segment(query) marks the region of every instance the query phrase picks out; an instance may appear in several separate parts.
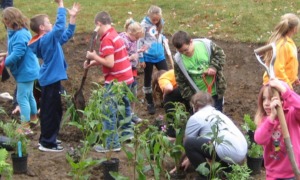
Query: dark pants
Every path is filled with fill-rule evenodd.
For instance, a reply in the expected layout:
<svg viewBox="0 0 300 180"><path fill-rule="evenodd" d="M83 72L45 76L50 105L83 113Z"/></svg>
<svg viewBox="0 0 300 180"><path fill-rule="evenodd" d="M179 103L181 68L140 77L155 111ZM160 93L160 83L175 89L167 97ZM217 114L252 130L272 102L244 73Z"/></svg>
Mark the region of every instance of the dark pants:
<svg viewBox="0 0 300 180"><path fill-rule="evenodd" d="M214 101L214 107L218 110L222 112L223 112L223 98L220 98L219 100L218 95L215 95L213 96L212 97Z"/></svg>
<svg viewBox="0 0 300 180"><path fill-rule="evenodd" d="M7 7L12 7L13 5L13 0L2 0L1 3L1 8L5 9Z"/></svg>
<svg viewBox="0 0 300 180"><path fill-rule="evenodd" d="M154 66L159 70L168 70L168 69L167 65L166 60L163 60L157 63L144 62L146 63L146 66L144 70L144 88L149 90L147 91L149 92L145 92L146 98L148 104L153 104L153 100L152 93L150 89L151 89L151 84L152 78L153 66Z"/></svg>
<svg viewBox="0 0 300 180"><path fill-rule="evenodd" d="M44 147L49 147L47 148L55 147L57 146L56 141L59 130L62 117L62 107L60 91L61 86L60 81L59 81L52 84L45 86L41 87L42 89L42 96L41 98L40 111L41 133L39 141Z"/></svg>
<svg viewBox="0 0 300 180"><path fill-rule="evenodd" d="M184 141L184 146L186 155L190 161L194 168L196 168L201 164L207 161L205 160L207 159L211 160L212 159L212 155L210 153L208 148L205 148L204 144L206 144L210 143L210 139L202 137L186 137ZM228 164L220 159L216 153L216 161L221 163L221 167L225 167L224 171L229 171ZM207 166L208 168L210 167L208 166Z"/></svg>
<svg viewBox="0 0 300 180"><path fill-rule="evenodd" d="M164 97L163 101L165 113L167 114L173 111L174 106L173 103L176 102L180 102L184 104L186 108L187 111L189 111L189 103L184 99L182 97L180 93L179 88L177 88L175 89ZM176 137L176 133L174 129L170 124L173 123L174 120L172 119L173 117L167 115L168 127L167 131L167 135L171 137Z"/></svg>
<svg viewBox="0 0 300 180"><path fill-rule="evenodd" d="M167 71L168 69L166 60L163 60L157 63L144 62L146 63L146 66L144 70L144 87L149 87L151 86L152 74L153 70L153 66L154 66L159 70L165 70Z"/></svg>

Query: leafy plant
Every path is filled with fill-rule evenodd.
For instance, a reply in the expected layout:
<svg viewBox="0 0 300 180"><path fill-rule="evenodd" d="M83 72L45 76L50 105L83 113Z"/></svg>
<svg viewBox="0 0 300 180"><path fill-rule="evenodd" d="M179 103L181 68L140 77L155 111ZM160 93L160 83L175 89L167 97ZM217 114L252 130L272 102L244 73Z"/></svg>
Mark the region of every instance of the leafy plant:
<svg viewBox="0 0 300 180"><path fill-rule="evenodd" d="M230 166L232 169L233 170L229 173L224 172L226 173L225 174L227 178L227 179L238 180L236 179L243 180L248 180L250 176L251 171L246 164L241 165L237 164L233 164Z"/></svg>
<svg viewBox="0 0 300 180"><path fill-rule="evenodd" d="M263 149L262 146L255 143L252 143L250 146L250 148L248 148L248 155L249 157L258 158L262 157L263 153Z"/></svg>
<svg viewBox="0 0 300 180"><path fill-rule="evenodd" d="M6 149L0 149L0 175L1 175L7 178L8 179L12 179L12 174L13 170L11 164L7 163L6 161L8 157L8 153Z"/></svg>
<svg viewBox="0 0 300 180"><path fill-rule="evenodd" d="M225 143L231 145L230 141L224 140L224 134L223 136L219 136L219 132L222 130L227 130L226 128L222 129L220 129L220 125L225 122L217 115L211 115L205 120L210 121L216 121L212 123L211 129L212 131L204 135L204 136L209 138L211 142L212 143L206 144L204 144L202 148L206 148L212 156L212 158L210 162L206 162L202 163L197 167L196 171L197 171L201 174L207 176L209 176L209 179L218 179L218 174L221 174L225 168L221 166L221 163L216 161L217 154L216 153L215 149L216 145L218 145L222 143Z"/></svg>
<svg viewBox="0 0 300 180"><path fill-rule="evenodd" d="M248 156L250 157L257 158L262 157L263 151L263 150L262 146L257 144L254 140L254 133L257 127L253 120L251 118L249 114L245 114L244 117L244 125L243 123L242 128L248 133L245 136L246 139L248 144Z"/></svg>
<svg viewBox="0 0 300 180"><path fill-rule="evenodd" d="M175 142L173 143L169 141L168 146L169 147L164 147L168 150L166 150L171 158L173 158L174 162L175 162L176 170L177 173L181 171L181 159L183 152L184 154L183 140L185 132L185 128L188 118L189 113L187 112L184 104L177 102L172 102L172 103L174 107L170 112L168 112L166 116L170 126L174 127L176 137L175 138Z"/></svg>
<svg viewBox="0 0 300 180"><path fill-rule="evenodd" d="M243 120L244 118L244 125L243 123L242 127L246 132L250 131L254 132L256 129L256 125L252 119L251 118L249 114L245 114Z"/></svg>
<svg viewBox="0 0 300 180"><path fill-rule="evenodd" d="M21 150L22 156L23 156L27 155L27 151L29 140L26 136L25 134L17 132L18 127L19 129L20 124L17 123L17 121L13 120L9 122L5 122L1 121L0 123L0 127L3 131L6 136L10 139L9 144L11 146L12 146L16 154L18 155L19 152L18 147L18 142L21 142Z"/></svg>
<svg viewBox="0 0 300 180"><path fill-rule="evenodd" d="M83 146L81 148L75 149L74 148L73 152L68 153L66 157L68 161L72 168L70 174L76 179L88 179L90 175L89 174L89 169L95 165L99 164L106 160L110 161L112 157L112 151L105 153L106 157L99 160L94 160L86 156L90 151L91 147L96 144L102 143L104 148L106 145L106 138L111 135L117 135L118 131L122 132L119 128L115 127L115 129L103 131L103 121L110 121L109 115L112 115L110 105L115 104L118 110L117 117L120 116L125 117L125 108L122 99L124 97L124 93L130 92L130 91L125 83L118 83L114 82L112 86L108 89L97 84L96 85L96 89L92 91L92 94L89 100L87 105L83 111L79 111L83 114L82 118L71 118L71 121L67 124L77 127L81 132L84 138L81 142ZM125 120L119 121L120 127L125 123L131 120L130 118L125 118ZM121 143L129 138L128 137L124 137L120 138ZM73 108L66 112L74 112L72 109L75 107L69 107ZM113 148L111 143L111 146L107 148L111 149ZM114 94L114 96L110 96L107 94ZM130 97L130 94L125 94Z"/></svg>

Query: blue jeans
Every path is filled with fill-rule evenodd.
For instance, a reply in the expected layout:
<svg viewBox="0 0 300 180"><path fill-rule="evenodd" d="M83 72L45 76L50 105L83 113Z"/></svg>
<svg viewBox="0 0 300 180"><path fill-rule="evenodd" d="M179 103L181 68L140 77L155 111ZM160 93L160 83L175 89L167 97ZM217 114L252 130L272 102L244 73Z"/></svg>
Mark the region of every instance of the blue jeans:
<svg viewBox="0 0 300 180"><path fill-rule="evenodd" d="M16 96L18 104L20 107L21 121L26 121L26 122L30 121L30 116L33 115L37 114L37 105L33 95L33 87L34 81L30 81L30 82L21 83L17 83L17 92Z"/></svg>
<svg viewBox="0 0 300 180"><path fill-rule="evenodd" d="M109 111L108 113L104 111L105 115L111 120L104 120L103 123L103 131L108 130L110 130L115 131L108 136L107 135L106 142L106 147L104 147L108 149L121 147L120 146L119 138L118 131L117 133L119 121L124 119L124 117L118 113L117 103L113 101L114 94L111 92L106 92L108 93L104 94L104 98L111 97L108 101L106 105L108 105ZM124 103L125 107L125 118L131 116L131 111L130 102L127 96L125 94L122 99ZM122 130L127 130L131 132L122 132L121 136L132 134L131 125L131 120L127 121L129 122L123 124L121 127ZM106 83L105 88L109 91L112 85L113 84L107 84ZM131 89L131 84L127 86Z"/></svg>

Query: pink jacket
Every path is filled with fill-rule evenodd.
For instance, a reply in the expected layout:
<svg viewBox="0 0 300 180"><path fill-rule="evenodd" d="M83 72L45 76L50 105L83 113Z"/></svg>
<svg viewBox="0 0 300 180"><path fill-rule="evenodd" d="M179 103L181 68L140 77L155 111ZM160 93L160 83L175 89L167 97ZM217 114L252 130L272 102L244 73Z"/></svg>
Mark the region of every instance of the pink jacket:
<svg viewBox="0 0 300 180"><path fill-rule="evenodd" d="M266 180L273 180L277 178L289 178L295 176L293 172L292 166L289 160L285 145L284 140L279 121L278 119L273 122L268 117L264 117L261 124L257 128L255 132L254 138L257 143L263 146L264 150L264 162L266 170ZM283 108L286 120L295 157L298 168L300 167L300 96L293 91L288 88L285 93L281 94L283 101Z"/></svg>

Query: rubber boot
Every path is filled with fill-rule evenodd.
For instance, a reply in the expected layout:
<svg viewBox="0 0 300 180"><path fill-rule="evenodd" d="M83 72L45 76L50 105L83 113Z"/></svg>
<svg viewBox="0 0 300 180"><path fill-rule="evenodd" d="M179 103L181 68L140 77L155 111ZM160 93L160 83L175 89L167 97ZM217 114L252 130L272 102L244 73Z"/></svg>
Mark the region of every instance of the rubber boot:
<svg viewBox="0 0 300 180"><path fill-rule="evenodd" d="M145 94L148 105L147 106L148 113L152 115L155 114L156 111L153 101L152 93L147 93Z"/></svg>

